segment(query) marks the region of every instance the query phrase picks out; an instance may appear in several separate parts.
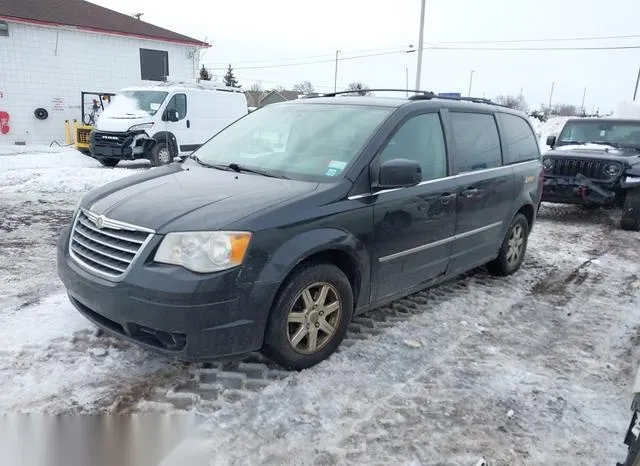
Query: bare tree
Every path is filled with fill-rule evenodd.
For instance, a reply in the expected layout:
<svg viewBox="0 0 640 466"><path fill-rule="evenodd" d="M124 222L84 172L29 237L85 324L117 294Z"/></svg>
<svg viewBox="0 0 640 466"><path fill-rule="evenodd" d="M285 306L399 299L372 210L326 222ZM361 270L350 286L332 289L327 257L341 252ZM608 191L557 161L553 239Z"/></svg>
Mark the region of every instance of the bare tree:
<svg viewBox="0 0 640 466"><path fill-rule="evenodd" d="M358 95L363 96L372 95L372 93L367 85L361 82L353 82L348 85L347 90L348 91L352 91L350 95Z"/></svg>
<svg viewBox="0 0 640 466"><path fill-rule="evenodd" d="M546 115L561 116L578 116L580 113L579 109L574 105L568 104L563 104L559 103L554 105L550 109L548 106L542 105L542 110Z"/></svg>
<svg viewBox="0 0 640 466"><path fill-rule="evenodd" d="M314 87L310 81L305 80L297 84L293 87L293 90L301 94L309 94L314 92L315 91Z"/></svg>
<svg viewBox="0 0 640 466"><path fill-rule="evenodd" d="M499 95L493 100L497 103L513 109L518 110L525 112L529 111L529 107L522 95L515 96L509 95Z"/></svg>
<svg viewBox="0 0 640 466"><path fill-rule="evenodd" d="M275 90L280 92L285 91L287 90L285 86L281 85L279 85L274 88Z"/></svg>
<svg viewBox="0 0 640 466"><path fill-rule="evenodd" d="M261 81L256 81L258 82L254 82L250 87L249 91L261 92L265 89L264 88Z"/></svg>

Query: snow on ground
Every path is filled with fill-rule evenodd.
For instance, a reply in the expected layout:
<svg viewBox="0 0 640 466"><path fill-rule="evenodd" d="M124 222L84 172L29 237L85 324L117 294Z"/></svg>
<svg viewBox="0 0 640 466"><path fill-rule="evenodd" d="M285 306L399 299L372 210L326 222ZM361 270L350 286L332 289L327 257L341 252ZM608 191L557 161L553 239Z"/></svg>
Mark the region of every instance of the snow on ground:
<svg viewBox="0 0 640 466"><path fill-rule="evenodd" d="M573 207L544 205L530 242L528 259L519 274L496 280L481 270L452 284L422 292L385 309L411 311L406 318L385 321L380 334L352 341L328 361L278 382L260 378L264 391L248 391L249 372L272 372L265 364L221 365L219 370L177 363L98 333L69 304L55 274L55 240L84 189L136 172L140 167L107 169L73 150L0 156L0 314L0 412L92 413L196 409L208 414L200 438L182 448L215 464L473 464L483 455L494 465L612 464L623 457L622 439L629 420L630 387L640 356L640 234L620 231L617 211L585 211ZM213 407L196 402L205 390L218 396ZM182 464L200 465L194 461L186 462L179 447L174 458ZM220 382L225 377L227 385L206 385L205 375ZM168 403L166 393L177 395L185 386L190 390ZM79 188L67 178L71 174L88 185ZM378 326L373 318L364 321Z"/></svg>

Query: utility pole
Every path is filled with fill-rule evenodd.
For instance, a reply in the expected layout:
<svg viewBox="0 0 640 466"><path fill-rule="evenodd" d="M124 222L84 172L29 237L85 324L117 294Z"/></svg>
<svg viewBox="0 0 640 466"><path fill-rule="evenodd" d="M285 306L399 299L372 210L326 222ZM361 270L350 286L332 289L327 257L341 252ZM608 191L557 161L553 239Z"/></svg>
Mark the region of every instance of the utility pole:
<svg viewBox="0 0 640 466"><path fill-rule="evenodd" d="M405 86L406 91L406 95L408 98L409 92L409 70L407 65L405 68L405 74L406 88Z"/></svg>
<svg viewBox="0 0 640 466"><path fill-rule="evenodd" d="M585 86L583 93L582 101L581 105L581 109L583 114L586 113L585 104L586 92L587 88Z"/></svg>
<svg viewBox="0 0 640 466"><path fill-rule="evenodd" d="M633 101L635 101L637 96L639 84L640 84L640 69L639 69L637 78L634 92Z"/></svg>
<svg viewBox="0 0 640 466"><path fill-rule="evenodd" d="M334 83L334 92L338 91L337 90L337 84L338 66L338 62L339 50L336 50L335 59L335 64Z"/></svg>
<svg viewBox="0 0 640 466"><path fill-rule="evenodd" d="M473 76L475 72L474 70L471 70L470 75L469 85L468 96L471 97L471 93L472 85Z"/></svg>
<svg viewBox="0 0 640 466"><path fill-rule="evenodd" d="M552 84L550 94L548 107L548 111L551 112L551 108L552 100L555 84L555 82L552 82Z"/></svg>
<svg viewBox="0 0 640 466"><path fill-rule="evenodd" d="M416 90L421 90L421 79L422 63L424 40L424 28L425 16L426 0L421 0L421 5L420 24L419 35L418 54L416 76Z"/></svg>

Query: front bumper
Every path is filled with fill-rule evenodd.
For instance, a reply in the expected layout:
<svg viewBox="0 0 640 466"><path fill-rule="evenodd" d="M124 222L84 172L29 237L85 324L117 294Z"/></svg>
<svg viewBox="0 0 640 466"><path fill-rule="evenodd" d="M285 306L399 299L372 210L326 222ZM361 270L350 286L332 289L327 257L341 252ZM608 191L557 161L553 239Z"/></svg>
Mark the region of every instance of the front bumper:
<svg viewBox="0 0 640 466"><path fill-rule="evenodd" d="M544 180L542 198L543 202L574 204L595 205L606 205L613 204L616 199L615 185L604 185L595 183L582 175L574 177L545 176Z"/></svg>
<svg viewBox="0 0 640 466"><path fill-rule="evenodd" d="M80 267L68 254L69 228L61 235L58 245L58 273L67 290L71 302L81 313L99 327L119 337L158 352L189 361L199 361L243 354L261 349L271 301L277 289L277 283L240 284L241 271L237 269L215 274L203 275L195 274L181 268L144 261L142 257L121 281L115 282L101 278Z"/></svg>
<svg viewBox="0 0 640 466"><path fill-rule="evenodd" d="M143 155L144 151L144 139L148 139L143 131L116 133L110 133L98 131L92 131L89 137L89 149L92 156L98 158L110 158L128 160L134 159Z"/></svg>

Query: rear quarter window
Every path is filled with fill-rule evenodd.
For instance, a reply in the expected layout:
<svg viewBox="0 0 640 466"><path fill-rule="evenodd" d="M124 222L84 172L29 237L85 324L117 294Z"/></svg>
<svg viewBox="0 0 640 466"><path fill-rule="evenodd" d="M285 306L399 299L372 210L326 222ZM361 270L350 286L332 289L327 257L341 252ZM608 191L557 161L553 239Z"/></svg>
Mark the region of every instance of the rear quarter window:
<svg viewBox="0 0 640 466"><path fill-rule="evenodd" d="M506 165L540 159L540 152L535 135L527 122L522 118L518 116L503 113L498 115L503 131L503 141L505 145L504 161Z"/></svg>
<svg viewBox="0 0 640 466"><path fill-rule="evenodd" d="M501 145L496 122L492 114L458 112L450 112L450 118L455 147L454 164L455 174L498 167L502 165Z"/></svg>

